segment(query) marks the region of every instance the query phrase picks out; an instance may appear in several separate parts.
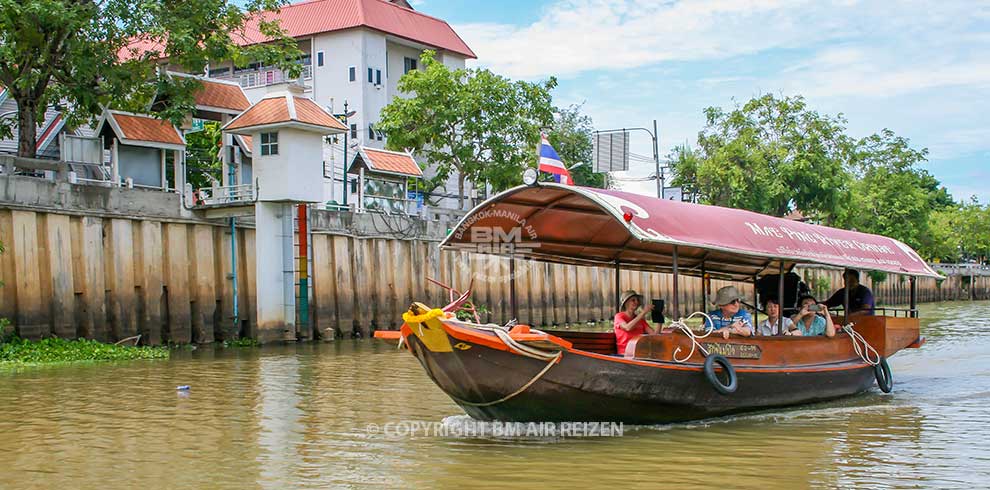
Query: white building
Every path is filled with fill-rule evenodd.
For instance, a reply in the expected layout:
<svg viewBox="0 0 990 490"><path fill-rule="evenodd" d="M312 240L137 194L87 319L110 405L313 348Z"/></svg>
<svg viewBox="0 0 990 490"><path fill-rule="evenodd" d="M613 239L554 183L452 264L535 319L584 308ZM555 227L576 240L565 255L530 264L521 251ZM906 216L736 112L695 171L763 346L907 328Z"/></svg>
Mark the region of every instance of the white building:
<svg viewBox="0 0 990 490"><path fill-rule="evenodd" d="M424 50L435 50L437 59L452 68L464 68L466 60L476 55L445 21L415 11L403 0L313 0L284 6L277 15L284 30L296 40L304 54L300 60L307 97L336 114L343 114L345 102L354 115L348 118L348 161L359 147L384 148L384 138L373 129L383 109L398 93L397 86L399 78L408 71L418 67L419 57ZM286 76L280 69L254 64L238 69L228 62L211 64L208 76L238 82L252 103L262 99L268 91L267 87L285 81ZM343 202L344 151L343 137L325 147L325 199ZM336 178L334 185L330 184L331 167ZM456 182L449 190L456 193Z"/></svg>

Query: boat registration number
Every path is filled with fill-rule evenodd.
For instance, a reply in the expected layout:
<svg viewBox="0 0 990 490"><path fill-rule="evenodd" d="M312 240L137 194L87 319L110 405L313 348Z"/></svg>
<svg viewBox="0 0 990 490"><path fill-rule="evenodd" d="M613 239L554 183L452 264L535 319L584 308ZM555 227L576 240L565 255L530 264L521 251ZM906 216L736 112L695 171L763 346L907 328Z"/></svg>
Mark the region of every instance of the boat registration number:
<svg viewBox="0 0 990 490"><path fill-rule="evenodd" d="M718 354L730 358L755 359L760 359L762 354L760 346L752 344L726 343L718 343L711 342L702 344L710 355Z"/></svg>

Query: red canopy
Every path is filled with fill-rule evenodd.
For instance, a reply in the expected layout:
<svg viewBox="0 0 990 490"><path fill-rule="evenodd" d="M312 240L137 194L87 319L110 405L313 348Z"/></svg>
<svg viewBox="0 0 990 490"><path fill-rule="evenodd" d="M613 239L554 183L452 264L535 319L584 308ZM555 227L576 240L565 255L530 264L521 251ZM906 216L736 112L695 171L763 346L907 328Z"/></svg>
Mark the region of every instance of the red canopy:
<svg viewBox="0 0 990 490"><path fill-rule="evenodd" d="M792 268L794 264L811 263L920 276L939 277L914 250L899 241L886 237L803 223L742 210L664 200L620 191L548 184L513 188L483 203L470 212L440 245L445 248L534 259L551 262L590 265L621 265L661 271L671 271L676 248L679 273L699 276L703 271L727 279L751 279L756 275Z"/></svg>

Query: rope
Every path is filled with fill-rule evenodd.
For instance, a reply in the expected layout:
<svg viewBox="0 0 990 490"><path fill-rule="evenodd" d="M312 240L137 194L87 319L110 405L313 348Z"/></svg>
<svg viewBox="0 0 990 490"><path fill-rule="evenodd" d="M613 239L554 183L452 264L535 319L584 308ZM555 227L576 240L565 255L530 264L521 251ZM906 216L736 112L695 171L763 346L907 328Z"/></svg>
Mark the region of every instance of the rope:
<svg viewBox="0 0 990 490"><path fill-rule="evenodd" d="M419 315L416 315L409 311L403 312L402 317L405 323L423 323L429 320L444 316L443 310L436 308Z"/></svg>
<svg viewBox="0 0 990 490"><path fill-rule="evenodd" d="M872 366L878 365L882 359L879 353L868 343L864 337L852 328L853 323L850 323L842 327L843 331L849 334L853 344L855 352L859 355L864 362ZM871 359L871 355L876 360Z"/></svg>
<svg viewBox="0 0 990 490"><path fill-rule="evenodd" d="M672 354L673 360L678 363L682 363L688 360L694 353L696 349L701 351L707 357L709 354L705 348L698 342L698 339L703 339L709 336L714 330L714 324L708 315L702 312L695 312L687 317L683 317L679 320L672 322L671 326L680 330L689 337L692 342L691 349L687 356L680 359L677 358L677 354L682 350L679 345ZM697 335L685 322L699 314L700 315L704 317L706 321L706 330L704 335Z"/></svg>
<svg viewBox="0 0 990 490"><path fill-rule="evenodd" d="M450 397L460 404L477 407L491 406L505 402L524 392L538 380L542 378L558 361L563 355L563 350L552 353L526 345L512 339L504 327L492 324L487 325L473 324L467 322L453 321L468 325L477 329L492 332L506 345L520 354L531 358L548 361L544 368L518 389L511 393L496 400L484 402L472 402L459 398L448 393ZM541 333L545 332L534 329L530 332Z"/></svg>

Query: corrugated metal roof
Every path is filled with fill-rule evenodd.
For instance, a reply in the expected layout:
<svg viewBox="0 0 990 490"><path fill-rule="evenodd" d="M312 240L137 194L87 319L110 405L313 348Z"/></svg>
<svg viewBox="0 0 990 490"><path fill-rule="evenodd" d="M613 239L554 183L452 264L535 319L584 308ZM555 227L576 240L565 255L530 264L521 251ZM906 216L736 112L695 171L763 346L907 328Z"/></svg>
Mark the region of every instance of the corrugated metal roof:
<svg viewBox="0 0 990 490"><path fill-rule="evenodd" d="M382 0L310 0L284 6L277 12L268 12L263 15L264 20L278 19L283 30L291 37L297 38L363 26L432 47L456 53L474 59L476 55L446 21ZM118 55L123 59L133 58L133 53L140 53L150 50L162 51L162 42L142 37L121 50ZM243 45L256 44L268 40L258 29L258 20L248 22L243 36L235 41Z"/></svg>

